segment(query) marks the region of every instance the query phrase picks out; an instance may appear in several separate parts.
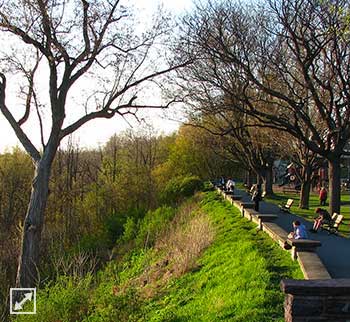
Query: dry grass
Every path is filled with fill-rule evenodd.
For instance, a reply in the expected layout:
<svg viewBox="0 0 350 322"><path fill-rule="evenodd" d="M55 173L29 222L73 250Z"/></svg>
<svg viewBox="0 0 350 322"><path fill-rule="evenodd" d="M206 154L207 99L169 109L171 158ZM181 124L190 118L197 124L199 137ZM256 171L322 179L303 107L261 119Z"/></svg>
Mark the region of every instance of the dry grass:
<svg viewBox="0 0 350 322"><path fill-rule="evenodd" d="M204 213L200 213L196 210L196 215L187 222L181 223L178 225L172 225L170 231L156 244L156 248L167 254L168 261L173 270L175 275L178 276L194 268L196 260L204 249L210 245L214 237L214 233L208 218Z"/></svg>
<svg viewBox="0 0 350 322"><path fill-rule="evenodd" d="M63 255L59 255L53 256L52 261L52 266L55 270L57 276L62 275L67 275L78 278L82 278L90 273L94 273L98 264L98 261L96 256L83 251L80 251L68 257Z"/></svg>
<svg viewBox="0 0 350 322"><path fill-rule="evenodd" d="M143 297L150 298L154 295L157 290L167 284L170 279L180 276L189 271L193 270L196 266L196 261L206 247L210 245L214 238L214 231L208 216L199 210L195 202L192 202L181 208L181 209L163 233L156 242L155 249L160 258L157 262L149 266L145 272L135 280L133 284L141 288Z"/></svg>

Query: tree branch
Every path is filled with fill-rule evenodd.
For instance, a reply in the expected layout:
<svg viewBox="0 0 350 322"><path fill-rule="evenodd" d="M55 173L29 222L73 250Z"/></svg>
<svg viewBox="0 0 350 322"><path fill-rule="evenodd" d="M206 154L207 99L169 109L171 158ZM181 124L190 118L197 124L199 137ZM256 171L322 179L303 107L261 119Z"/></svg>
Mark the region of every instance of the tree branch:
<svg viewBox="0 0 350 322"><path fill-rule="evenodd" d="M16 121L11 113L6 106L5 101L6 79L5 75L2 73L0 73L1 82L0 85L0 109L3 114L10 124L14 131L15 131L16 135L28 153L30 155L34 162L38 162L39 161L41 157L39 152L32 143L29 139Z"/></svg>

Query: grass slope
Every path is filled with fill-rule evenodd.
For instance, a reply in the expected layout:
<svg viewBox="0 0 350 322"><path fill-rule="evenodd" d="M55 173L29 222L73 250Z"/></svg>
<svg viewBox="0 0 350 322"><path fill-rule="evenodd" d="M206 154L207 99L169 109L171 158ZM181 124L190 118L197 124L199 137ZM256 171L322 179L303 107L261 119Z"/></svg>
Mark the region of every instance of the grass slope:
<svg viewBox="0 0 350 322"><path fill-rule="evenodd" d="M147 321L240 321L244 322L255 321L283 321L283 295L279 289L279 283L282 278L304 278L296 262L292 262L288 253L283 251L262 232L257 232L255 225L243 219L235 208L222 201L220 197L211 191L201 202L201 207L210 217L216 229L216 238L214 242L204 253L198 261L198 269L185 275L181 278L172 282L159 298L151 300L147 308Z"/></svg>
<svg viewBox="0 0 350 322"><path fill-rule="evenodd" d="M284 296L279 288L281 278L303 278L297 262L292 261L288 252L284 251L265 234L256 230L256 226L240 216L237 210L222 199L214 192L206 192L202 196L193 198L192 203L198 206L190 208L188 220L184 222L182 235L178 229L173 229L173 234L166 235L168 240L180 240L187 237L196 246L194 235L201 236L205 235L210 244L193 264L189 265L186 273L176 274L174 263L178 263L176 256L181 259L182 253L174 253L171 249L157 248L157 241L154 248L142 249L135 249L118 261L112 261L95 276L89 274L85 276L62 276L38 292L37 315L10 317L14 321L48 322L52 321L69 322L77 321L90 322L122 322L143 321L147 322L222 321L248 322L283 321L283 304ZM196 231L187 229L200 218L200 224L206 219L212 229ZM176 226L174 220L179 220L176 216L168 223L168 227ZM186 253L186 245L182 243L183 253ZM177 247L179 243L174 243L173 247Z"/></svg>

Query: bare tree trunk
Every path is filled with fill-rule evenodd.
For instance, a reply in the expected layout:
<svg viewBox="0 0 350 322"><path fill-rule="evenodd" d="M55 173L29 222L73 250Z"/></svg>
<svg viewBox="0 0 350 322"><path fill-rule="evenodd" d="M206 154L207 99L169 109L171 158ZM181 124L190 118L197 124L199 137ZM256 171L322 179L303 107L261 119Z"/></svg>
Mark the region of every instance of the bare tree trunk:
<svg viewBox="0 0 350 322"><path fill-rule="evenodd" d="M266 168L265 173L265 184L264 188L266 193L266 195L273 195L273 177L272 166L270 166Z"/></svg>
<svg viewBox="0 0 350 322"><path fill-rule="evenodd" d="M303 181L301 185L300 198L299 208L304 209L309 209L309 201L311 185L311 181Z"/></svg>
<svg viewBox="0 0 350 322"><path fill-rule="evenodd" d="M263 171L259 169L258 171L257 169L257 174L256 181L258 185L259 183L261 186L264 182L264 171Z"/></svg>
<svg viewBox="0 0 350 322"><path fill-rule="evenodd" d="M299 208L304 209L309 209L309 202L311 186L312 169L312 165L311 167L310 164L307 163L303 165L301 179L301 184L300 199Z"/></svg>
<svg viewBox="0 0 350 322"><path fill-rule="evenodd" d="M252 172L250 169L246 171L246 185L250 188L252 185Z"/></svg>
<svg viewBox="0 0 350 322"><path fill-rule="evenodd" d="M36 164L35 171L30 200L25 220L23 229L21 253L20 255L16 281L17 287L33 287L38 281L38 267L37 267L39 260L41 235L44 219L44 214L48 197L48 189L51 163L50 165L43 160L42 160Z"/></svg>
<svg viewBox="0 0 350 322"><path fill-rule="evenodd" d="M329 205L331 215L335 212L339 213L340 211L341 194L340 183L340 158L341 157L337 156L332 159L328 160L329 174L328 172L329 180L329 191L330 197L329 195L330 200Z"/></svg>

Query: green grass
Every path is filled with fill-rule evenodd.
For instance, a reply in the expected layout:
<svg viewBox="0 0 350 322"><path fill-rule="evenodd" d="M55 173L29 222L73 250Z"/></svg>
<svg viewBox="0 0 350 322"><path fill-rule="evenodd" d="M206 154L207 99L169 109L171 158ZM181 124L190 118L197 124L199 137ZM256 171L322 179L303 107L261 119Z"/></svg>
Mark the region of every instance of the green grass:
<svg viewBox="0 0 350 322"><path fill-rule="evenodd" d="M294 199L294 202L291 211L294 214L304 218L307 220L312 222L315 216L316 216L315 211L317 207L325 208L329 210L327 202L326 206L320 206L318 194L314 193L310 193L309 205L309 209L300 209L299 207L300 195L295 193L289 193L275 192L273 196L268 196L264 198L264 201L279 205L280 204L285 204L288 199ZM348 192L342 192L341 199L341 209L340 214L344 215L344 219L342 223L339 228L340 235L350 238L350 195ZM243 184L239 183L237 186L238 189L245 190Z"/></svg>
<svg viewBox="0 0 350 322"><path fill-rule="evenodd" d="M199 209L207 215L215 232L214 241L202 254L192 270L179 277L172 276L166 283L163 279L165 270L170 269L165 266L158 280L154 278L151 284L141 285L148 267L155 267L162 259L162 254L157 253L155 249L141 250L134 250L119 261L112 261L92 279L92 275L78 279L68 277L60 278L38 293L38 314L34 316L25 316L13 317L14 321L29 321L34 322L55 321L68 322L72 321L95 322L137 322L181 322L222 321L245 322L284 321L283 301L284 295L280 289L280 280L284 278L302 279L303 275L297 263L292 261L288 252L284 251L264 233L257 230L255 225L241 217L237 209L230 205L214 192L206 192L199 203ZM148 294L146 289L151 285L153 293Z"/></svg>
<svg viewBox="0 0 350 322"><path fill-rule="evenodd" d="M254 321L283 321L283 304L284 296L279 288L281 278L303 278L302 274L297 263L291 261L289 253L285 252L265 234L256 230L256 226L243 218L235 208L225 203L214 193L209 193L202 202L202 208L210 217L216 229L216 240L205 252L198 262L198 270L187 274L175 281L165 289L159 298L151 300L147 307L146 321L239 321L245 322Z"/></svg>
<svg viewBox="0 0 350 322"><path fill-rule="evenodd" d="M313 221L314 217L317 216L315 213L316 208L320 207L329 210L328 206L319 206L319 199L317 194L313 193L310 194L309 205L309 209L300 209L299 206L300 197L299 194L291 193L284 194L282 193L275 193L275 195L270 197L266 197L264 201L269 202L276 204L282 204L286 202L290 198L294 199L294 203L291 209L292 213L301 217L305 218L306 220ZM344 219L342 223L339 228L339 233L345 237L349 237L350 233L350 228L349 224L350 218L350 194L342 194L341 199L342 203L340 213L344 215Z"/></svg>

